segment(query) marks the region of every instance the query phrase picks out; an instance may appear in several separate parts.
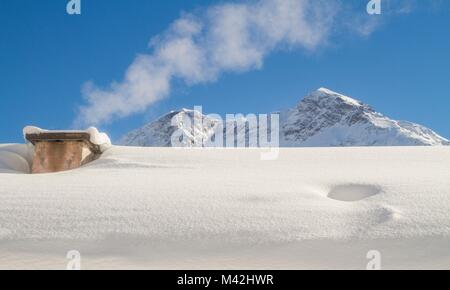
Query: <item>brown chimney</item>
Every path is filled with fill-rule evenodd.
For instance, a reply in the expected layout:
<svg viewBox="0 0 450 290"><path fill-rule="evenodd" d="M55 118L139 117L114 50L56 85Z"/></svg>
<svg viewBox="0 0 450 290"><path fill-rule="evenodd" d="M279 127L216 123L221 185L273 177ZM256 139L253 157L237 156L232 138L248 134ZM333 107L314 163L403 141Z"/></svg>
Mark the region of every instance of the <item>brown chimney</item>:
<svg viewBox="0 0 450 290"><path fill-rule="evenodd" d="M74 169L79 167L98 158L101 154L100 146L93 144L90 140L90 134L86 132L54 132L48 131L35 134L26 134L25 138L35 146L35 149L32 166L32 173L47 173L63 171Z"/></svg>

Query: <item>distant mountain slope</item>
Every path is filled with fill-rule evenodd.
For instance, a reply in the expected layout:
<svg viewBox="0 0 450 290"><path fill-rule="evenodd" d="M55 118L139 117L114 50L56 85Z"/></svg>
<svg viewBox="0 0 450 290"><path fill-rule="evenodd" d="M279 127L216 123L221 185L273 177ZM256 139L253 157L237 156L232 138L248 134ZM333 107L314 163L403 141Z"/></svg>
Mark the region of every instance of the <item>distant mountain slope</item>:
<svg viewBox="0 0 450 290"><path fill-rule="evenodd" d="M202 139L212 135L214 132L212 128L215 120L192 110L183 109L178 111L173 111L165 115L157 120L127 134L121 139L120 144L127 146L156 147L171 147L172 142L171 140L177 130L181 130L187 136L187 140L183 140L183 146L194 146L197 144L201 144ZM211 124L209 128L207 124ZM194 123L195 117L197 119Z"/></svg>
<svg viewBox="0 0 450 290"><path fill-rule="evenodd" d="M280 113L280 143L281 147L350 146L426 146L449 145L449 141L426 127L410 122L393 120L375 111L369 106L359 101L327 89L321 88L305 97L296 107ZM182 130L186 137L180 146L197 146L201 143L203 138L207 138L214 134L213 127L218 121L191 110L184 109L179 111L174 111L143 127L126 134L119 143L128 146L163 147L170 147L173 134L178 130ZM249 127L241 126L235 130L235 134L244 130L248 137ZM193 123L194 117L198 119Z"/></svg>
<svg viewBox="0 0 450 290"><path fill-rule="evenodd" d="M409 122L392 120L375 111L371 107L356 100L329 90L322 88L304 98L296 107L281 114L282 137L281 139L284 146L387 146L440 145L449 144L447 140L426 127Z"/></svg>

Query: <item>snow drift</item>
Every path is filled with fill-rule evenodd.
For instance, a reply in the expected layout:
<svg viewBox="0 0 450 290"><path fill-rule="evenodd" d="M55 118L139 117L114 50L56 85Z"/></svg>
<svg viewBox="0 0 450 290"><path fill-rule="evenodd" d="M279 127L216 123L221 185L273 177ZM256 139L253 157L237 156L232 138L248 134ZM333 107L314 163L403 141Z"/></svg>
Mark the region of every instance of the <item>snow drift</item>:
<svg viewBox="0 0 450 290"><path fill-rule="evenodd" d="M31 164L32 156L31 149L28 145L10 144L0 145L0 173L30 173Z"/></svg>
<svg viewBox="0 0 450 290"><path fill-rule="evenodd" d="M382 253L383 269L411 268L416 269L448 269L450 264L450 147L294 148L281 149L279 159L268 162L260 161L260 149L190 149L113 147L91 164L73 171L42 175L0 174L0 268L42 268L65 269L66 253L75 249L82 254L82 269L116 268L173 269L268 269L366 269L368 250L378 250ZM24 146L2 145L2 151L24 150Z"/></svg>

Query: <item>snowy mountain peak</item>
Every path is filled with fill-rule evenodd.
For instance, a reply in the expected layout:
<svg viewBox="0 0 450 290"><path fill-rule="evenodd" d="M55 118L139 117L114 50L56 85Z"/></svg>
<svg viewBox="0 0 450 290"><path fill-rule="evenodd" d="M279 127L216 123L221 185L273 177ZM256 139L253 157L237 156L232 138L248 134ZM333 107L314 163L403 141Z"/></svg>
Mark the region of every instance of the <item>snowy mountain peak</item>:
<svg viewBox="0 0 450 290"><path fill-rule="evenodd" d="M449 141L427 128L413 123L393 120L373 110L370 106L352 98L321 87L307 96L294 108L286 111L283 115L281 143L285 146L384 146L448 145Z"/></svg>
<svg viewBox="0 0 450 290"><path fill-rule="evenodd" d="M373 110L370 106L350 97L325 88L320 88L306 96L293 108L279 113L280 117L280 143L281 147L344 146L425 146L450 145L449 141L428 128L411 122L393 120ZM213 128L217 121L202 114L188 109L181 109L170 113L149 124L126 135L121 141L121 145L138 146L171 146L171 137L175 131L182 130L187 137L182 143L186 146L199 146L203 140L208 139L214 134ZM244 130L247 138L250 134L257 134L244 127L237 130Z"/></svg>
<svg viewBox="0 0 450 290"><path fill-rule="evenodd" d="M333 91L326 88L319 88L319 89L311 93L302 100L310 100L328 102L343 102L353 106L363 106L364 104L359 101L347 96L338 93Z"/></svg>
<svg viewBox="0 0 450 290"><path fill-rule="evenodd" d="M179 110L173 110L169 113L183 113L192 114L196 111L191 109L186 108L182 108Z"/></svg>
<svg viewBox="0 0 450 290"><path fill-rule="evenodd" d="M216 121L215 119L209 118L198 111L183 108L179 110L169 112L169 113L146 125L127 134L120 140L119 144L130 146L155 147L172 147L172 138L176 131L182 131L186 138L180 141L184 147L193 147L201 143L204 138L206 138L212 134L214 125Z"/></svg>

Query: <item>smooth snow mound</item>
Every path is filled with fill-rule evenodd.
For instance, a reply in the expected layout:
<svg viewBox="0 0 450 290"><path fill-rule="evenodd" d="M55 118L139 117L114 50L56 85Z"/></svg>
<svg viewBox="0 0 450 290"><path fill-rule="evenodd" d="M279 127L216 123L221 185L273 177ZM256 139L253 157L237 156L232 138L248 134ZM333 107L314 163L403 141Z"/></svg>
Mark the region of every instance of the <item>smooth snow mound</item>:
<svg viewBox="0 0 450 290"><path fill-rule="evenodd" d="M28 146L26 145L11 144L11 145L5 144L7 145L0 145L0 173L30 173L30 169L31 159Z"/></svg>
<svg viewBox="0 0 450 290"><path fill-rule="evenodd" d="M78 250L82 256L82 268L132 269L311 269L365 269L367 262L366 253L373 249L382 253L383 269L448 269L450 264L450 147L322 148L280 149L279 159L269 162L260 160L262 149L193 149L112 147L97 160L82 168L67 172L43 175L0 174L0 268L65 268L67 251Z"/></svg>

